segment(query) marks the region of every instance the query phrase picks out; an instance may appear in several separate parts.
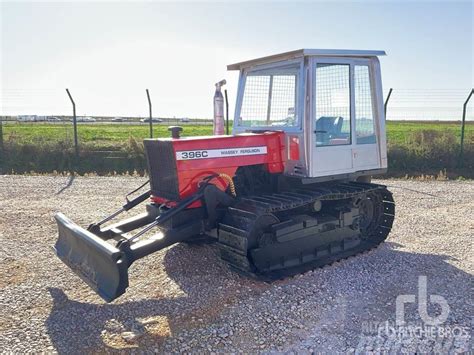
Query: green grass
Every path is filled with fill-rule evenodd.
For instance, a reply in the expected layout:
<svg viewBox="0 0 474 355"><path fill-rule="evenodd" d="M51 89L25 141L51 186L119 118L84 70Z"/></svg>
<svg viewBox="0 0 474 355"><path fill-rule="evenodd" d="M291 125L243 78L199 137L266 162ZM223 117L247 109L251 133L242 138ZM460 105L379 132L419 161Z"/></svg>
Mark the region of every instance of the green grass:
<svg viewBox="0 0 474 355"><path fill-rule="evenodd" d="M78 124L78 137L80 145L85 145L90 148L112 150L118 149L126 144L131 137L138 141L149 137L149 125L101 124ZM72 124L14 123L3 125L4 142L13 141L19 144L45 144L62 141L72 143L74 138ZM212 127L201 125L185 125L183 135L189 135L196 136L212 134ZM165 125L154 125L153 134L154 138L163 137L169 137L170 135Z"/></svg>
<svg viewBox="0 0 474 355"><path fill-rule="evenodd" d="M79 142L90 147L113 150L125 145L131 136L139 141L149 136L149 125L100 124L78 124L78 130ZM56 142L60 141L73 143L73 129L71 123L59 124L27 123L8 123L3 126L4 141L14 141L20 144L39 144ZM432 130L442 132L451 132L456 138L460 138L460 122L417 122L387 121L387 140L389 144L406 144L410 138L410 133L425 130ZM183 136L212 135L212 127L201 125L183 125L184 130ZM166 125L154 125L154 137L170 137ZM474 136L474 124L466 124L465 137Z"/></svg>
<svg viewBox="0 0 474 355"><path fill-rule="evenodd" d="M74 155L73 140L73 129L71 123L52 124L36 123L14 123L3 124L4 152L0 151L0 172L45 172L74 170L80 173L95 172L102 174L131 172L136 170L142 174L146 169L142 140L149 137L149 126L145 124L141 125L117 124L78 124L80 151L80 157L77 161ZM466 124L463 167L459 165L460 135L460 122L425 122L387 121L387 141L390 174L394 176L405 175L437 174L441 169L447 169L448 173L474 178L474 123ZM212 126L183 124L183 136L203 136L212 134ZM170 137L166 125L154 125L154 137Z"/></svg>
<svg viewBox="0 0 474 355"><path fill-rule="evenodd" d="M456 138L460 138L461 132L461 126L460 122L449 122L429 121L425 122L417 121L387 121L386 126L388 144L406 144L410 139L410 133L425 130L432 130L442 132L451 132ZM470 124L465 124L465 137L474 135L474 125L471 121Z"/></svg>

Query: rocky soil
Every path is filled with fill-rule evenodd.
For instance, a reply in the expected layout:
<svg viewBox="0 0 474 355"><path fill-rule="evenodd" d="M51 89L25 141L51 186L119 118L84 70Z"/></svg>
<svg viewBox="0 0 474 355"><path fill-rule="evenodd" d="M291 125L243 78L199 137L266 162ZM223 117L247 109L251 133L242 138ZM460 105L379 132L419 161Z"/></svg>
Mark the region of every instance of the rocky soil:
<svg viewBox="0 0 474 355"><path fill-rule="evenodd" d="M50 352L69 353L129 351L136 352L270 352L326 353L405 352L457 352L472 351L473 287L474 183L457 182L383 180L393 192L397 205L395 224L387 242L370 252L288 279L269 284L242 277L228 270L213 245L175 245L136 262L130 269L130 286L125 295L111 303L106 304L58 259L52 250L56 237L55 212L61 211L83 227L121 206L124 194L144 182L143 178L125 177L0 176L0 349L7 352ZM448 318L440 324L430 325L419 315L424 303L418 287L419 276L426 276L428 293L427 312L434 320L443 310L430 296L441 295L449 306ZM398 295L415 295L416 301L405 305L405 326L396 325L396 300Z"/></svg>

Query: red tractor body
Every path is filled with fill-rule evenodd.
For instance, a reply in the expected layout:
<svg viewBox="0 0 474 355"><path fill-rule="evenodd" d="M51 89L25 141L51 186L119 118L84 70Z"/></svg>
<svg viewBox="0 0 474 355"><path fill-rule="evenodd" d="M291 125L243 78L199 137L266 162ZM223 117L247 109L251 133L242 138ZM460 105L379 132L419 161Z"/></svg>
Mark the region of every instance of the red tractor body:
<svg viewBox="0 0 474 355"><path fill-rule="evenodd" d="M223 174L233 177L237 169L242 166L261 165L270 173L281 173L284 169L285 159L284 132L267 132L259 134L248 133L237 136L211 136L163 139L159 141L153 140L144 140L148 157L152 193L151 198L153 202L173 206L179 201L196 193L200 182L206 176ZM228 186L228 180L218 177L214 181L216 186L222 190L226 190ZM190 208L197 207L201 205L199 200L190 206ZM174 185L171 189L176 194L170 195L170 185ZM167 161L169 165L164 168L163 162ZM166 191L162 188L166 186Z"/></svg>

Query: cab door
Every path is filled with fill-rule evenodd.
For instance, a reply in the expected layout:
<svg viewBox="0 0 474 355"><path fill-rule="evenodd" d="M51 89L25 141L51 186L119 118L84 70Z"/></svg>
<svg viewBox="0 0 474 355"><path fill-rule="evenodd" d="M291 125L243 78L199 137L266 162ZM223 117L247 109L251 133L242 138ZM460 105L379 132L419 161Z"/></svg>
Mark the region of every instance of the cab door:
<svg viewBox="0 0 474 355"><path fill-rule="evenodd" d="M310 134L312 175L316 177L348 173L353 170L352 159L352 142L351 97L351 61L346 59L322 58L313 59L312 68L311 82L312 108L310 118L312 128Z"/></svg>
<svg viewBox="0 0 474 355"><path fill-rule="evenodd" d="M310 113L311 130L310 139L311 168L312 176L316 177L345 174L361 170L367 170L379 167L379 155L375 129L375 123L370 66L370 61L365 59L337 58L315 58L312 64L311 87L312 103Z"/></svg>
<svg viewBox="0 0 474 355"><path fill-rule="evenodd" d="M358 59L353 61L352 70L352 80L354 89L353 99L354 135L354 142L352 150L353 167L354 171L375 169L380 167L380 158L379 146L377 138L377 121L376 117L377 108L375 104L375 84L373 70L368 59Z"/></svg>

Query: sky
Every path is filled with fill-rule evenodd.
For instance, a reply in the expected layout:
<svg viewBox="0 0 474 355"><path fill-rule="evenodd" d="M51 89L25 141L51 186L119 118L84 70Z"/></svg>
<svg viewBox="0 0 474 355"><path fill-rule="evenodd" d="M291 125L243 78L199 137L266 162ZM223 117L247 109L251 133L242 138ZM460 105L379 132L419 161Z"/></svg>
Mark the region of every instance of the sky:
<svg viewBox="0 0 474 355"><path fill-rule="evenodd" d="M370 1L348 2L335 1L289 2L141 2L133 1L111 2L13 2L0 3L1 56L0 87L0 115L32 114L71 115L71 105L64 88L69 88L76 102L78 115L105 116L147 116L148 110L145 88L149 88L152 100L154 116L202 118L212 116L214 84L225 77L231 108L235 102L238 72L226 71L227 64L301 48L383 49L389 54L381 59L384 90L391 87L410 95L411 90L425 89L435 93L446 92L459 98L473 86L473 1Z"/></svg>

